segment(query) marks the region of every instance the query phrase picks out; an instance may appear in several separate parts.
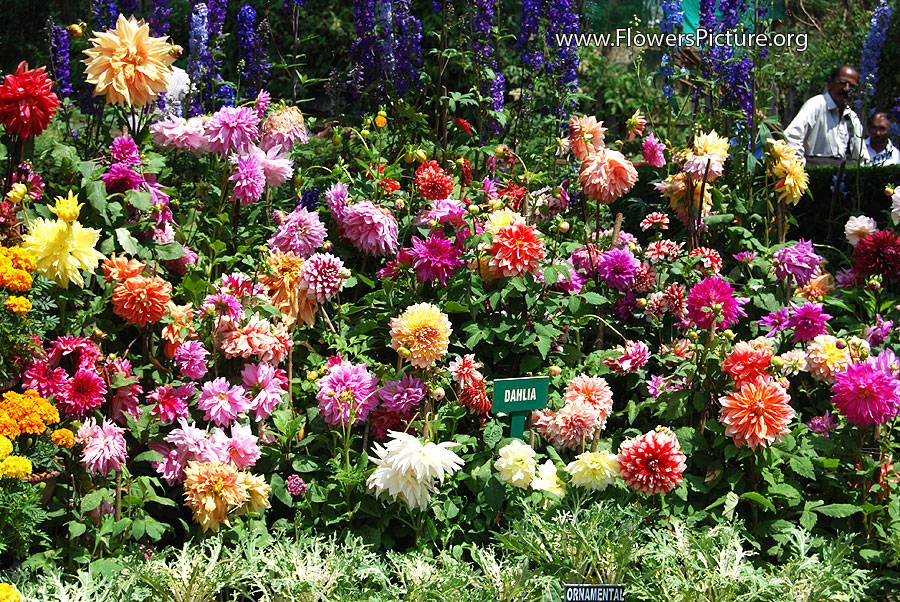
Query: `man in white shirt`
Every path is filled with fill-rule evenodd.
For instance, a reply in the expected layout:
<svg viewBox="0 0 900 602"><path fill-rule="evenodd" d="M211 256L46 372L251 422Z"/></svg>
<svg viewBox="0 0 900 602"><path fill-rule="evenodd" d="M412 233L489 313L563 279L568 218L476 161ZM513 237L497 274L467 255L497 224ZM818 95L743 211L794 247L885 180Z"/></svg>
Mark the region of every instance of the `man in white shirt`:
<svg viewBox="0 0 900 602"><path fill-rule="evenodd" d="M884 112L875 112L869 119L867 125L869 137L864 140L865 144L867 163L875 166L900 164L900 151L892 143L890 139L890 122L889 115Z"/></svg>
<svg viewBox="0 0 900 602"><path fill-rule="evenodd" d="M863 156L862 134L864 129L857 115L849 106L850 93L858 87L858 72L852 67L844 65L833 70L827 80L826 92L810 99L804 103L799 112L784 132L786 141L797 148L806 163L810 165L839 164L844 161L852 162Z"/></svg>

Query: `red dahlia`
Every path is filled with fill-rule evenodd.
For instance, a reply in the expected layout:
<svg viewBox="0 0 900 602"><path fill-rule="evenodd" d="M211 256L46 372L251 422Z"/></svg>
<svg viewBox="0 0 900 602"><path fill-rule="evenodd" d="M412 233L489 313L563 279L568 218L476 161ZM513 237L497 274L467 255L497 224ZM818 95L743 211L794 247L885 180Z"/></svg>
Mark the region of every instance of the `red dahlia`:
<svg viewBox="0 0 900 602"><path fill-rule="evenodd" d="M873 233L860 240L856 247L856 262L854 270L859 273L867 275L881 275L885 278L894 279L900 276L900 237L888 230L882 230Z"/></svg>
<svg viewBox="0 0 900 602"><path fill-rule="evenodd" d="M471 384L465 384L460 395L460 403L464 406L470 409L473 413L485 415L490 413L491 407L491 402L486 393L484 380Z"/></svg>
<svg viewBox="0 0 900 602"><path fill-rule="evenodd" d="M472 134L472 129L470 124L464 119L456 117L451 118L453 119L451 120L468 134Z"/></svg>
<svg viewBox="0 0 900 602"><path fill-rule="evenodd" d="M6 75L4 82L0 87L0 118L6 125L7 133L19 135L23 138L35 137L45 130L59 105L58 97L52 91L53 81L45 74L45 67L31 70L26 69L28 64L24 61L19 64L15 74Z"/></svg>
<svg viewBox="0 0 900 602"><path fill-rule="evenodd" d="M672 431L659 426L656 430L623 442L619 448L618 460L622 478L628 486L636 491L648 494L666 494L681 483L686 465L686 456L681 452L678 440Z"/></svg>
<svg viewBox="0 0 900 602"><path fill-rule="evenodd" d="M452 193L454 183L452 177L447 174L435 161L431 160L424 163L416 170L415 181L417 190L426 200L443 200L449 198Z"/></svg>

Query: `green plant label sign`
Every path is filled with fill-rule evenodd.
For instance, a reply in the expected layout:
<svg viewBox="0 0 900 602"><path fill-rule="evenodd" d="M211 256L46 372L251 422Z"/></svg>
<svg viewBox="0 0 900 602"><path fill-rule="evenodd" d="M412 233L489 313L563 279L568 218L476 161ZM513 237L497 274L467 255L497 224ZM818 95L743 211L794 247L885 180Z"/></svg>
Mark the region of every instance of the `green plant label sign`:
<svg viewBox="0 0 900 602"><path fill-rule="evenodd" d="M624 602L626 599L623 585L572 584L565 584L563 602Z"/></svg>
<svg viewBox="0 0 900 602"><path fill-rule="evenodd" d="M548 398L549 380L548 376L532 377L501 379L494 380L493 391L492 408L493 412L504 412L511 415L511 437L523 438L525 419L530 411L546 408Z"/></svg>

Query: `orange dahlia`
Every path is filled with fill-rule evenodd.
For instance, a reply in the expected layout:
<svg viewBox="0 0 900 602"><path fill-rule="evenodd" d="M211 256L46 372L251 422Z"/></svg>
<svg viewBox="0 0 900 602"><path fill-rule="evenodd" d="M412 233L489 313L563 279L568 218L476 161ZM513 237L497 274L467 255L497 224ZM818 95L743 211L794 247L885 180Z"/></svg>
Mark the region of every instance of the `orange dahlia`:
<svg viewBox="0 0 900 602"><path fill-rule="evenodd" d="M537 262L544 259L545 253L543 242L539 236L538 230L533 226L522 223L515 223L500 228L494 237L491 252L492 257L490 261L493 268L505 276L520 276L527 272L533 271L537 266Z"/></svg>
<svg viewBox="0 0 900 602"><path fill-rule="evenodd" d="M574 378L567 387L564 395L565 403L586 403L601 412L601 420L605 423L612 409L612 392L606 380L602 378L582 375Z"/></svg>
<svg viewBox="0 0 900 602"><path fill-rule="evenodd" d="M298 286L303 276L304 259L290 251L286 253L275 250L270 256L268 261L272 269L272 275L260 275L260 281L266 288L266 292L273 304L281 312L283 324L289 328L300 320L310 327L315 324L318 305L315 300L311 300Z"/></svg>
<svg viewBox="0 0 900 602"><path fill-rule="evenodd" d="M637 180L637 172L632 163L620 152L609 149L602 149L597 152L586 157L579 172L579 182L590 200L605 204L611 203L629 191Z"/></svg>
<svg viewBox="0 0 900 602"><path fill-rule="evenodd" d="M196 336L196 332L192 325L193 313L193 305L190 303L179 306L169 300L167 310L173 321L165 326L161 332L161 336L166 342L164 349L165 356L169 358L174 358L176 350L186 339L182 334L182 329L187 329L187 338L191 338Z"/></svg>
<svg viewBox="0 0 900 602"><path fill-rule="evenodd" d="M160 321L167 313L173 285L159 277L147 277L138 275L127 279L116 285L112 296L113 312L124 319L129 323L141 326Z"/></svg>
<svg viewBox="0 0 900 602"><path fill-rule="evenodd" d="M789 425L794 416L794 409L789 405L790 395L770 377L758 376L750 380L745 381L738 391L721 398L722 412L720 420L726 428L726 434L732 437L738 447L747 444L752 450L758 446L765 447L781 439L790 431Z"/></svg>
<svg viewBox="0 0 900 602"><path fill-rule="evenodd" d="M222 524L231 527L228 518L229 513L249 500L247 487L241 473L232 465L215 462L203 463L191 461L185 471L184 488L187 506L193 511L195 521L200 524L204 532L210 529L217 531Z"/></svg>
<svg viewBox="0 0 900 602"><path fill-rule="evenodd" d="M596 152L604 147L604 143L606 128L603 127L603 122L599 121L593 116L573 117L569 120L569 146L572 151L574 156L580 161L584 161L588 156Z"/></svg>
<svg viewBox="0 0 900 602"><path fill-rule="evenodd" d="M421 368L427 368L431 366L447 352L451 330L451 326L446 314L442 313L435 305L428 303L421 303L408 307L400 317L390 319L391 335L391 346L395 349L404 348L409 351L409 360L412 365Z"/></svg>
<svg viewBox="0 0 900 602"><path fill-rule="evenodd" d="M774 353L772 349L764 339L750 342L738 342L735 346L733 351L726 358L722 365L722 369L732 377L738 387L745 381L760 376L764 376Z"/></svg>
<svg viewBox="0 0 900 602"><path fill-rule="evenodd" d="M176 57L172 45L163 38L151 37L148 25L143 20L138 21L132 16L129 20L120 14L115 28L91 38L92 47L84 51L89 58L83 61L87 66L85 71L88 83L95 84L94 96L106 95L107 103L135 107L143 107L167 89L172 71L171 66Z"/></svg>
<svg viewBox="0 0 900 602"><path fill-rule="evenodd" d="M109 258L105 259L101 266L104 273L104 278L107 283L115 281L118 282L139 275L145 267L145 263L132 259L128 259L125 255L117 256L113 252Z"/></svg>

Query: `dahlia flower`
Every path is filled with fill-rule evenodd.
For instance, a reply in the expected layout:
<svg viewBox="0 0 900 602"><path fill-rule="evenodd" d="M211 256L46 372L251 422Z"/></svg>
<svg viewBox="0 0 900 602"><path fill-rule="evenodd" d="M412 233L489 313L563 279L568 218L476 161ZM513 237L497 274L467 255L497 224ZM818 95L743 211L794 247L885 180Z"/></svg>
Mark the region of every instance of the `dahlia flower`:
<svg viewBox="0 0 900 602"><path fill-rule="evenodd" d="M248 107L232 107L224 106L206 120L205 126L208 148L213 152L219 153L222 157L226 157L233 151L240 155L248 152L250 147L259 135L259 117L253 109Z"/></svg>
<svg viewBox="0 0 900 602"><path fill-rule="evenodd" d="M450 197L452 193L454 184L452 177L447 174L434 160L424 162L416 171L415 176L416 189L418 193L427 200L433 201L446 199Z"/></svg>
<svg viewBox="0 0 900 602"><path fill-rule="evenodd" d="M722 406L721 422L726 428L726 434L732 437L737 447L747 444L752 450L758 447L766 447L780 440L790 431L789 425L794 416L794 409L789 405L790 395L770 377L757 376L742 383L739 390L719 399Z"/></svg>
<svg viewBox="0 0 900 602"><path fill-rule="evenodd" d="M124 429L104 419L102 426L98 426L94 418L90 416L78 430L76 437L77 442L83 445L81 462L85 469L93 475L107 476L111 471L120 470L126 459L126 443L123 435Z"/></svg>
<svg viewBox="0 0 900 602"><path fill-rule="evenodd" d="M204 532L210 529L217 531L223 525L230 527L229 516L232 513L240 514L247 510L254 512L261 508L271 507L268 500L270 487L259 477L240 472L232 465L219 462L202 462L191 461L185 471L185 480L184 487L187 506L192 510L195 521L200 524Z"/></svg>
<svg viewBox="0 0 900 602"><path fill-rule="evenodd" d="M536 431L547 439L558 450L583 448L587 442L591 440L598 429L602 429L606 423L606 415L602 407L591 405L587 400L567 401L559 411L545 410L532 413L532 423Z"/></svg>
<svg viewBox="0 0 900 602"><path fill-rule="evenodd" d="M269 241L269 249L278 250L284 253L292 252L300 257L308 257L318 248L322 246L327 236L326 230L317 213L311 213L304 207L300 206L289 214L275 213L275 221L278 226L276 231Z"/></svg>
<svg viewBox="0 0 900 602"><path fill-rule="evenodd" d="M495 236L503 227L516 224L526 225L525 217L519 213L507 207L503 208L493 211L489 214L484 225L485 230Z"/></svg>
<svg viewBox="0 0 900 602"><path fill-rule="evenodd" d="M815 253L811 242L802 239L795 244L778 250L773 255L775 274L779 281L784 281L791 277L795 282L797 286L804 286L813 276L818 266L824 260L821 256Z"/></svg>
<svg viewBox="0 0 900 602"><path fill-rule="evenodd" d="M797 304L792 304L792 312L790 317L785 324L785 328L794 328L794 343L802 341L809 341L822 334L826 334L826 321L832 317L831 315L823 312L823 305L819 303L812 303L808 302L801 306Z"/></svg>
<svg viewBox="0 0 900 602"><path fill-rule="evenodd" d="M686 465L686 457L682 452L677 438L671 430L659 426L656 431L651 431L623 442L620 446L618 457L620 473L626 484L634 490L648 495L668 493L681 483Z"/></svg>
<svg viewBox="0 0 900 602"><path fill-rule="evenodd" d="M306 324L310 326L314 325L318 308L317 303L307 295L305 290L300 288L305 261L290 251L282 253L276 249L269 257L269 264L274 272L270 275L266 274L260 275L259 280L265 286L267 294L272 304L281 312L282 322L286 327L291 327L301 319Z"/></svg>
<svg viewBox="0 0 900 602"><path fill-rule="evenodd" d="M613 373L620 374L624 374L636 372L648 362L649 358L649 349L645 343L638 341L627 341L625 346L618 345L616 350L622 353L621 357L611 358L605 358L603 362Z"/></svg>
<svg viewBox="0 0 900 602"><path fill-rule="evenodd" d="M731 285L727 282L714 276L706 278L692 288L687 297L687 313L692 323L696 324L699 329L707 330L715 324L715 329L719 331L729 328L741 317L746 317L745 313L741 306L750 300L745 298L734 297Z"/></svg>
<svg viewBox="0 0 900 602"><path fill-rule="evenodd" d="M381 402L381 407L390 412L405 413L417 407L425 399L426 389L425 383L422 379L405 373L400 380L386 381L377 394Z"/></svg>
<svg viewBox="0 0 900 602"><path fill-rule="evenodd" d="M565 484L558 475L558 471L556 466L552 460L548 459L537 468L535 477L531 483L531 488L535 491L544 491L560 498L565 497Z"/></svg>
<svg viewBox="0 0 900 602"><path fill-rule="evenodd" d="M850 244L855 247L861 239L877 231L877 225L874 219L866 216L852 216L847 221L844 228L845 236Z"/></svg>
<svg viewBox="0 0 900 602"><path fill-rule="evenodd" d="M354 365L347 361L343 361L330 368L325 376L315 383L319 389L316 397L322 418L329 426L350 425L366 421L372 411L377 407L379 400L377 393L378 379L370 374L365 363Z"/></svg>
<svg viewBox="0 0 900 602"><path fill-rule="evenodd" d="M491 266L504 276L516 277L535 270L539 261L544 260L545 254L543 242L539 235L539 231L533 226L522 223L516 223L503 227L494 235L492 247L490 251L491 256L490 261Z"/></svg>
<svg viewBox="0 0 900 602"><path fill-rule="evenodd" d="M598 122L594 116L586 116L578 117L572 116L569 121L569 147L577 160L583 161L590 155L600 150L604 147L606 129L602 121Z"/></svg>
<svg viewBox="0 0 900 602"><path fill-rule="evenodd" d="M255 355L259 360L276 364L282 362L293 346L293 341L283 322L274 326L269 321L260 317L258 313L252 316L244 326L237 326L227 319L220 320L220 347L227 358L239 357L248 358Z"/></svg>
<svg viewBox="0 0 900 602"><path fill-rule="evenodd" d="M78 369L74 375L63 383L56 392L58 406L67 417L82 417L100 406L106 400L107 386L102 377L94 369Z"/></svg>
<svg viewBox="0 0 900 602"><path fill-rule="evenodd" d="M775 184L775 189L779 201L796 205L806 192L808 188L809 179L804 166L800 161L789 161L781 164L783 173L780 180Z"/></svg>
<svg viewBox="0 0 900 602"><path fill-rule="evenodd" d="M566 472L571 476L571 484L575 486L593 490L603 491L619 477L619 465L617 456L607 451L592 452L588 451L578 455L575 460L565 467Z"/></svg>
<svg viewBox="0 0 900 602"><path fill-rule="evenodd" d="M231 386L225 378L221 377L208 382L203 385L197 404L198 409L205 411L204 420L212 420L217 426L225 426L231 424L239 414L249 410L251 403L245 394L243 386Z"/></svg>
<svg viewBox="0 0 900 602"><path fill-rule="evenodd" d="M157 145L166 149L177 149L186 150L198 155L209 151L208 141L205 132L205 117L196 117L186 120L184 118L169 114L165 119L155 122L150 129L153 141Z"/></svg>
<svg viewBox="0 0 900 602"><path fill-rule="evenodd" d="M266 185L266 175L262 164L254 155L250 154L238 158L235 172L228 179L234 183L232 199L240 201L243 206L247 206L261 198Z"/></svg>
<svg viewBox="0 0 900 602"><path fill-rule="evenodd" d="M367 200L343 207L343 219L335 217L343 237L350 241L356 248L365 253L376 256L390 256L396 251L399 231L396 219L389 209L377 205Z"/></svg>
<svg viewBox="0 0 900 602"><path fill-rule="evenodd" d="M683 167L684 173L688 174L694 181L696 185L702 187L704 178L708 184L718 178L724 171L724 163L727 157L723 157L715 154L708 155L689 153L687 158L684 163Z"/></svg>
<svg viewBox="0 0 900 602"><path fill-rule="evenodd" d="M199 379L204 377L208 371L207 360L210 352L198 341L193 340L185 342L178 346L174 356L174 360L180 371L183 376L190 379Z"/></svg>
<svg viewBox="0 0 900 602"><path fill-rule="evenodd" d="M824 415L811 418L806 424L810 432L818 434L822 434L826 437L829 437L831 431L837 428L838 424L830 413L830 411L826 411Z"/></svg>
<svg viewBox="0 0 900 602"><path fill-rule="evenodd" d="M302 479L299 475L291 474L285 482L288 493L293 496L301 496L305 494L308 488L307 484Z"/></svg>
<svg viewBox="0 0 900 602"><path fill-rule="evenodd" d="M94 96L106 96L107 103L139 108L146 105L167 89L172 71L171 66L176 58L169 43L163 38L151 37L148 25L143 20L138 21L132 16L129 20L120 14L114 29L99 34L90 40L92 47L84 51L88 58L83 61L87 66L85 72L88 83L95 85Z"/></svg>
<svg viewBox="0 0 900 602"><path fill-rule="evenodd" d="M321 303L331 299L340 292L344 285L345 280L350 277L350 271L344 267L342 260L329 253L316 253L306 260L300 270L300 278L297 284L298 289L305 294L311 300Z"/></svg>
<svg viewBox="0 0 900 602"><path fill-rule="evenodd" d="M807 345L806 360L808 370L815 379L833 383L836 374L844 371L852 362L850 350L844 342L831 335L823 334L817 336Z"/></svg>
<svg viewBox="0 0 900 602"><path fill-rule="evenodd" d="M172 291L172 284L157 276L149 277L137 275L118 283L115 288L111 299L114 313L124 319L131 324L142 326L160 321L168 313L168 305Z"/></svg>
<svg viewBox="0 0 900 602"><path fill-rule="evenodd" d="M738 388L743 382L765 375L771 362L774 352L771 346L763 340L747 342L741 341L735 344L733 351L727 355L722 365L723 371L730 375Z"/></svg>
<svg viewBox="0 0 900 602"><path fill-rule="evenodd" d="M391 347L397 351L402 347L409 351L409 360L412 365L419 368L427 368L431 366L447 352L451 330L451 326L447 315L441 312L435 305L428 303L421 303L408 307L399 317L390 319Z"/></svg>
<svg viewBox="0 0 900 602"><path fill-rule="evenodd" d="M451 374L452 379L462 385L472 385L485 379L478 369L482 368L482 364L476 361L474 354L467 354L451 362L448 367Z"/></svg>
<svg viewBox="0 0 900 602"><path fill-rule="evenodd" d="M158 415L161 421L167 423L173 423L180 418L186 418L188 415L188 398L195 392L195 387L193 383L188 383L177 387L173 387L169 385L160 386L147 396L147 400L156 404L149 412L153 415Z"/></svg>
<svg viewBox="0 0 900 602"><path fill-rule="evenodd" d="M537 465L535 459L536 453L531 447L520 440L516 439L499 450L499 459L495 461L494 465L501 480L515 487L526 489L530 486L536 475Z"/></svg>
<svg viewBox="0 0 900 602"><path fill-rule="evenodd" d="M272 148L267 151L255 146L250 146L249 152L257 161L262 166L266 185L270 187L278 187L290 178L293 172L293 163L291 158L283 153L279 148Z"/></svg>
<svg viewBox="0 0 900 602"><path fill-rule="evenodd" d="M669 223L669 218L665 213L659 212L652 212L645 217L640 224L641 231L646 231L651 228L656 228L662 230L668 229Z"/></svg>
<svg viewBox="0 0 900 602"><path fill-rule="evenodd" d="M253 466L259 458L261 454L258 444L258 439L252 432L250 426L241 425L235 422L230 429L231 436L227 441L228 457L232 464L239 469L247 468Z"/></svg>
<svg viewBox="0 0 900 602"><path fill-rule="evenodd" d="M488 398L484 381L479 381L472 383L468 383L463 386L459 396L460 405L469 409L472 413L480 415L486 415L490 413L492 406L492 401Z"/></svg>
<svg viewBox="0 0 900 602"><path fill-rule="evenodd" d="M97 230L83 227L78 221L68 224L61 220L50 221L44 218L37 218L31 221L28 234L24 235L22 248L34 258L36 271L66 289L71 281L81 288L85 284L80 271L85 270L92 273L100 260L104 259L103 255L93 248L101 233Z"/></svg>
<svg viewBox="0 0 900 602"><path fill-rule="evenodd" d="M6 126L6 134L17 135L22 138L30 138L38 136L46 129L59 106L58 96L52 91L53 83L45 73L45 67L29 70L26 62L22 60L13 74L6 75L0 89L0 119Z"/></svg>
<svg viewBox="0 0 900 602"><path fill-rule="evenodd" d="M416 236L412 237L412 246L409 250L412 266L416 271L417 281L422 282L432 282L436 280L443 287L458 269L465 264L460 255L460 251L448 240L432 232L424 242Z"/></svg>
<svg viewBox="0 0 900 602"><path fill-rule="evenodd" d="M611 149L602 149L585 158L580 170L578 180L589 200L605 204L611 203L629 191L634 185L637 180L637 172L632 163L619 152Z"/></svg>
<svg viewBox="0 0 900 602"><path fill-rule="evenodd" d="M900 382L870 363L856 363L850 365L842 372L835 375L835 381L831 388L834 394L833 401L835 408L846 417L849 422L865 426L884 423L897 415L900 402Z"/></svg>
<svg viewBox="0 0 900 602"><path fill-rule="evenodd" d="M625 290L632 286L641 264L627 248L617 247L602 254L596 268L598 276L608 285L619 290Z"/></svg>
<svg viewBox="0 0 900 602"><path fill-rule="evenodd" d="M464 216L468 215L468 211L461 201L446 198L433 201L428 209L422 211L417 215L415 224L420 225L428 225L435 221L439 227L448 224L456 228L462 228L466 225Z"/></svg>
<svg viewBox="0 0 900 602"><path fill-rule="evenodd" d="M278 149L282 152L288 153L292 151L296 142L303 144L308 143L309 138L303 114L296 106L289 106L272 112L265 120L262 125L262 131L263 137L259 147L268 152L273 149Z"/></svg>
<svg viewBox="0 0 900 602"><path fill-rule="evenodd" d="M288 393L288 380L286 371L264 362L255 365L247 363L241 374L243 387L251 400L250 410L254 411L254 417L257 422L261 422L273 412L276 407L282 403L284 395Z"/></svg>
<svg viewBox="0 0 900 602"><path fill-rule="evenodd" d="M419 439L406 433L391 431L388 436L392 439L384 447L377 443L373 446L377 457L369 457L378 467L367 479L368 489L379 496L386 493L394 500L400 500L406 503L410 509L425 509L430 501L430 493L435 490L434 480L442 482L446 475L454 473L463 466L464 461L449 449L459 445L453 442L436 443L430 442L423 445Z"/></svg>
<svg viewBox="0 0 900 602"><path fill-rule="evenodd" d="M654 167L664 167L666 163L664 152L666 148L665 144L656 139L655 135L651 134L644 138L642 144L642 154L645 160L650 165Z"/></svg>
<svg viewBox="0 0 900 602"><path fill-rule="evenodd" d="M887 279L895 279L900 277L900 237L888 230L882 230L871 234L860 240L856 247L856 261L854 269L857 273L867 275L880 275Z"/></svg>
<svg viewBox="0 0 900 602"><path fill-rule="evenodd" d="M133 259L129 259L125 256L117 256L113 252L108 259L104 259L101 267L104 273L104 280L108 283L121 281L140 274L144 270L145 264L139 261Z"/></svg>

